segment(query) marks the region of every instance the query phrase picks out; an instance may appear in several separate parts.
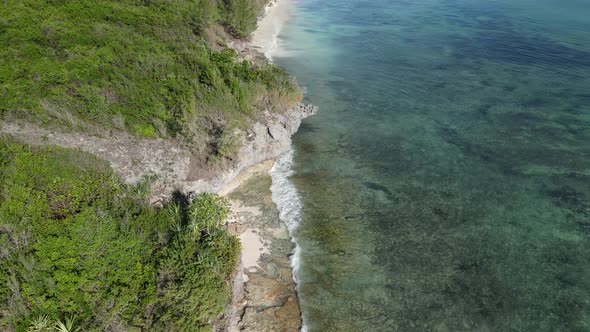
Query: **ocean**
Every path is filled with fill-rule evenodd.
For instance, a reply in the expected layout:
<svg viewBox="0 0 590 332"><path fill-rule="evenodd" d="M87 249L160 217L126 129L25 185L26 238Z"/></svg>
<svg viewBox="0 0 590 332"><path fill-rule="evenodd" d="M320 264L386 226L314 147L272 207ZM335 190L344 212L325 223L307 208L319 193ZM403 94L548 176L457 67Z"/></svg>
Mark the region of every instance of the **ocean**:
<svg viewBox="0 0 590 332"><path fill-rule="evenodd" d="M281 51L272 59L293 74L306 92L306 101L321 107L317 115L305 120L294 139L293 152L281 159L273 171L273 194L298 248L293 256L305 331L590 331L590 2L585 0L291 0L292 19L284 25L280 38Z"/></svg>

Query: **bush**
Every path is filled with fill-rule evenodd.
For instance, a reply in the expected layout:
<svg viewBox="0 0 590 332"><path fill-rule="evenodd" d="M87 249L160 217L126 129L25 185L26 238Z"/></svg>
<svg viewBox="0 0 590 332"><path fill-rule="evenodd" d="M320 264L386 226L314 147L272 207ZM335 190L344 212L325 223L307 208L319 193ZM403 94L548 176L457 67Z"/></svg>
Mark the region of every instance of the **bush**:
<svg viewBox="0 0 590 332"><path fill-rule="evenodd" d="M193 13L189 17L190 22L191 22L195 32L199 34L203 33L207 28L215 24L220 18L219 5L217 0L198 0L190 3L190 13Z"/></svg>
<svg viewBox="0 0 590 332"><path fill-rule="evenodd" d="M4 139L0 140L0 281L0 331L19 330L49 322L71 323L87 332L110 328L126 330L196 330L208 327L208 323L219 315L228 302L230 290L228 280L237 262L239 242L225 230L221 222L227 213L225 205L218 197L208 194L198 196L186 206L170 204L160 209L150 208L146 203L146 194L149 190L148 182L126 187L120 183L106 163L82 152L58 148L33 148Z"/></svg>
<svg viewBox="0 0 590 332"><path fill-rule="evenodd" d="M236 37L243 38L251 34L256 28L258 15L260 14L265 3L255 0L225 0L225 23L229 28L231 33Z"/></svg>

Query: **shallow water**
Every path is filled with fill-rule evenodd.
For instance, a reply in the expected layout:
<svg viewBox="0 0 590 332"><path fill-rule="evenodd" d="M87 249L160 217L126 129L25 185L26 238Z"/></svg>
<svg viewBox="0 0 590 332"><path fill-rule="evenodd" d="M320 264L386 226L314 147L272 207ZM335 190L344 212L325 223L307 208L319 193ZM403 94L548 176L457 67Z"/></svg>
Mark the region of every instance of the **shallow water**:
<svg viewBox="0 0 590 332"><path fill-rule="evenodd" d="M303 204L300 225L293 231L300 249L298 260L299 293L306 327L310 331L590 331L590 2L579 0L507 0L485 1L451 0L299 0L294 3L294 19L284 28L282 44L287 55L273 59L294 74L306 89L308 101L320 106L320 114L305 121L294 140L293 181Z"/></svg>

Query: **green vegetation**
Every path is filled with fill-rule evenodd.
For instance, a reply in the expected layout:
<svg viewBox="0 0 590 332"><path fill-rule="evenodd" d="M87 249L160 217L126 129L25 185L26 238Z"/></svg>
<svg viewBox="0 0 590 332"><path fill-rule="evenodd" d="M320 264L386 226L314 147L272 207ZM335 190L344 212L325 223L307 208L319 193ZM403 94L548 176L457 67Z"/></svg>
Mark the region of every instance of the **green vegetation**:
<svg viewBox="0 0 590 332"><path fill-rule="evenodd" d="M224 202L214 195L203 194L190 201L179 195L170 203L159 209L150 208L145 201L150 188L147 182L134 186L122 185L105 162L79 151L57 148L34 148L3 138L0 142L0 331L47 331L52 330L117 331L193 331L210 329L209 322L218 317L228 302L230 290L228 280L237 262L239 242L225 230L222 223L227 211Z"/></svg>
<svg viewBox="0 0 590 332"><path fill-rule="evenodd" d="M73 0L5 0L0 7L0 115L20 118L46 125L82 129L89 125L110 129L124 129L143 137L181 137L193 142L216 142L236 128L244 128L263 111L277 112L292 106L300 100L301 94L293 79L283 70L271 64L240 61L234 51L217 46L226 36L220 27L224 26L233 36L244 37L251 33L264 3L260 0L113 0L109 1ZM210 145L207 152L220 155L224 153Z"/></svg>
<svg viewBox="0 0 590 332"><path fill-rule="evenodd" d="M232 34L238 37L247 37L256 27L256 20L266 1L256 0L227 0L225 3L225 14L224 21Z"/></svg>
<svg viewBox="0 0 590 332"><path fill-rule="evenodd" d="M149 180L134 186L123 185L104 161L79 151L57 148L34 148L0 136L0 331L139 331L146 330L167 331L208 330L227 304L230 290L228 280L237 262L239 243L221 224L228 210L223 200L214 195L202 194L190 200L178 193L171 202L158 209L148 206ZM301 98L301 92L294 81L284 70L265 61L248 62L225 46L229 38L245 38L253 31L266 0L4 0L0 9L0 119L18 119L67 130L125 130L142 137L172 137L182 139L215 161L233 157L241 141L235 129L245 129L264 112L280 112L294 106Z"/></svg>

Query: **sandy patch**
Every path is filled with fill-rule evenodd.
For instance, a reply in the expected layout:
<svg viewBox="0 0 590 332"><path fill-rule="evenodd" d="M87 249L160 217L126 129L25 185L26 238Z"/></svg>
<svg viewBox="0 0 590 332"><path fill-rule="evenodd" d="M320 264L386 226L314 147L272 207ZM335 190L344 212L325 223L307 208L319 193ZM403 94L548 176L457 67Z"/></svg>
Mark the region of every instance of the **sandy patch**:
<svg viewBox="0 0 590 332"><path fill-rule="evenodd" d="M239 236L242 246L242 250L241 254L242 258L242 263L244 268L248 269L249 272L255 272L257 269L251 269L256 267L260 268L258 261L263 254L268 254L269 250L265 247L263 242L259 236L254 229L248 229Z"/></svg>

